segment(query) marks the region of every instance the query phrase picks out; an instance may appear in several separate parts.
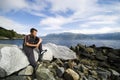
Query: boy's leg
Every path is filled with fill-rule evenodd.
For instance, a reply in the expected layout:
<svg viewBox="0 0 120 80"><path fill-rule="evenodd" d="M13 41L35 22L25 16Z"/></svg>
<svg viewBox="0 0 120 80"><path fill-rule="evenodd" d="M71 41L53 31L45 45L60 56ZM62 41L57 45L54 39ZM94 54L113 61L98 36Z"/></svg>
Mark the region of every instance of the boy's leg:
<svg viewBox="0 0 120 80"><path fill-rule="evenodd" d="M33 51L33 48L30 47L26 47L23 49L31 65L35 68L37 64L36 63Z"/></svg>
<svg viewBox="0 0 120 80"><path fill-rule="evenodd" d="M23 49L30 63L30 64L33 68L33 75L32 73L33 78L36 78L36 72L35 74L36 70L35 69L37 65L37 63L36 63L33 51L33 48L28 47L24 47Z"/></svg>
<svg viewBox="0 0 120 80"><path fill-rule="evenodd" d="M43 49L42 48L42 43L40 43L39 48L39 52L41 53Z"/></svg>

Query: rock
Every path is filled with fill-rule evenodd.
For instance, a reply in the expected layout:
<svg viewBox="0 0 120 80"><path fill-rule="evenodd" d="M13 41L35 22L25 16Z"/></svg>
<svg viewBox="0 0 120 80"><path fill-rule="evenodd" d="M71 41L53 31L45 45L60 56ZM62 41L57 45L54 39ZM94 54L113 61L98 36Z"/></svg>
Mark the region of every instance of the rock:
<svg viewBox="0 0 120 80"><path fill-rule="evenodd" d="M89 53L94 53L94 49L92 48L85 48L85 51Z"/></svg>
<svg viewBox="0 0 120 80"><path fill-rule="evenodd" d="M6 71L0 67L0 77L5 77L6 75Z"/></svg>
<svg viewBox="0 0 120 80"><path fill-rule="evenodd" d="M58 69L56 69L56 72L58 77L62 77L65 71L63 67L58 67Z"/></svg>
<svg viewBox="0 0 120 80"><path fill-rule="evenodd" d="M87 75L88 75L88 71L89 69L82 64L81 63L80 70L80 71Z"/></svg>
<svg viewBox="0 0 120 80"><path fill-rule="evenodd" d="M78 50L83 52L84 51L86 47L84 45L79 44L76 46L80 49Z"/></svg>
<svg viewBox="0 0 120 80"><path fill-rule="evenodd" d="M69 60L68 64L69 68L73 69L74 67L74 66L78 65L73 61Z"/></svg>
<svg viewBox="0 0 120 80"><path fill-rule="evenodd" d="M27 76L20 76L12 75L14 76L10 76L2 80L30 80L32 79L27 79ZM0 78L0 80L1 80L1 79Z"/></svg>
<svg viewBox="0 0 120 80"><path fill-rule="evenodd" d="M102 61L103 61L107 60L107 56L105 56L101 53L96 53L96 56L95 56L97 60Z"/></svg>
<svg viewBox="0 0 120 80"><path fill-rule="evenodd" d="M113 53L109 53L108 55L109 59L108 57L109 62L113 62L118 63L120 62L120 57L116 55Z"/></svg>
<svg viewBox="0 0 120 80"><path fill-rule="evenodd" d="M98 66L100 67L107 68L111 67L105 62L98 62Z"/></svg>
<svg viewBox="0 0 120 80"><path fill-rule="evenodd" d="M36 72L37 79L40 80L55 80L55 79L52 72L50 72L50 70L42 66L43 67L39 66Z"/></svg>
<svg viewBox="0 0 120 80"><path fill-rule="evenodd" d="M19 72L18 75L32 75L33 71L33 67L31 66L27 66L27 67Z"/></svg>
<svg viewBox="0 0 120 80"><path fill-rule="evenodd" d="M43 49L47 49L47 50L46 54L45 52L42 59L45 60L50 60L50 61L54 58L52 57L66 60L71 59L76 59L76 55L75 52L74 52L67 47L63 46L60 46L50 43L46 44L44 44L43 47Z"/></svg>
<svg viewBox="0 0 120 80"><path fill-rule="evenodd" d="M14 46L15 47L17 45L5 44L0 44L0 49L7 46L8 47L13 47Z"/></svg>
<svg viewBox="0 0 120 80"><path fill-rule="evenodd" d="M96 71L93 70L89 70L89 74L92 75L93 78L97 78L98 75Z"/></svg>
<svg viewBox="0 0 120 80"><path fill-rule="evenodd" d="M109 70L112 72L112 75L119 76L120 76L120 73L119 73L116 71L112 69Z"/></svg>
<svg viewBox="0 0 120 80"><path fill-rule="evenodd" d="M93 59L94 59L96 58L92 55L88 53L81 53L80 55L86 58Z"/></svg>
<svg viewBox="0 0 120 80"><path fill-rule="evenodd" d="M115 55L116 54L110 53L108 55L109 58L114 59L118 59L120 57Z"/></svg>
<svg viewBox="0 0 120 80"><path fill-rule="evenodd" d="M106 80L111 76L111 72L104 69L99 68L95 71L99 74L98 75L101 79L102 80Z"/></svg>
<svg viewBox="0 0 120 80"><path fill-rule="evenodd" d="M91 76L90 77L89 75L88 80L97 80Z"/></svg>
<svg viewBox="0 0 120 80"><path fill-rule="evenodd" d="M69 68L65 71L65 72L64 76L65 80L79 80L79 77L78 73L77 73L73 70Z"/></svg>
<svg viewBox="0 0 120 80"><path fill-rule="evenodd" d="M9 75L24 68L29 65L29 62L26 56L23 51L16 46L11 46L9 47L5 47L1 48L0 53L1 57L0 58L0 67L4 69L6 73L6 75ZM34 51L35 57L36 55L36 61L38 58L37 59L38 55L36 52L37 51Z"/></svg>

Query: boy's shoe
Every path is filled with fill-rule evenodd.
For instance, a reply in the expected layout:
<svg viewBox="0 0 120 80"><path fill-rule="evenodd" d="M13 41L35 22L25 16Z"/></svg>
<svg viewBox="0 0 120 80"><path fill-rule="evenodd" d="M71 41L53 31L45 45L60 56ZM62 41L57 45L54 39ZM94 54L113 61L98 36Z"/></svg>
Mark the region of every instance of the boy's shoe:
<svg viewBox="0 0 120 80"><path fill-rule="evenodd" d="M45 54L43 53L47 52L47 49L43 50L42 50L41 54Z"/></svg>

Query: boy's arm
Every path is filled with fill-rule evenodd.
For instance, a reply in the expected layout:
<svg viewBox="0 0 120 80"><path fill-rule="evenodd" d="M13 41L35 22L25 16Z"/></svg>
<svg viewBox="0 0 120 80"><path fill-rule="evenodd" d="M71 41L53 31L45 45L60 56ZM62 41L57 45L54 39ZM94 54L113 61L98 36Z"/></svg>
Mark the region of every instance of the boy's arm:
<svg viewBox="0 0 120 80"><path fill-rule="evenodd" d="M37 44L36 43L37 46L35 47L39 47L40 43L42 43L42 39L40 38L38 38L39 40Z"/></svg>
<svg viewBox="0 0 120 80"><path fill-rule="evenodd" d="M29 40L28 37L30 36L25 36L24 41L25 39L25 43L23 43L27 46L33 47L37 47L37 44L30 44L28 40Z"/></svg>

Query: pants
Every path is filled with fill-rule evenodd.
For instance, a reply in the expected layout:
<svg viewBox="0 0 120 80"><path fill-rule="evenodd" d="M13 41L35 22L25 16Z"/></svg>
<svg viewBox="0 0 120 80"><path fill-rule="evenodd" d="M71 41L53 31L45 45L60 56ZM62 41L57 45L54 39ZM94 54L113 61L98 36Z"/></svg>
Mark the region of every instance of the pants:
<svg viewBox="0 0 120 80"><path fill-rule="evenodd" d="M25 53L30 63L30 65L31 65L35 68L37 65L35 59L33 50L35 47L24 46L23 49L23 50ZM42 51L42 43L41 43L38 48L39 48L39 58L41 58L40 55L40 54ZM40 60L41 59L39 59L39 60Z"/></svg>

